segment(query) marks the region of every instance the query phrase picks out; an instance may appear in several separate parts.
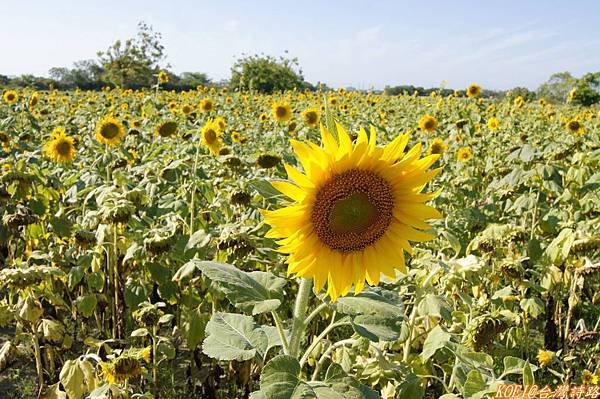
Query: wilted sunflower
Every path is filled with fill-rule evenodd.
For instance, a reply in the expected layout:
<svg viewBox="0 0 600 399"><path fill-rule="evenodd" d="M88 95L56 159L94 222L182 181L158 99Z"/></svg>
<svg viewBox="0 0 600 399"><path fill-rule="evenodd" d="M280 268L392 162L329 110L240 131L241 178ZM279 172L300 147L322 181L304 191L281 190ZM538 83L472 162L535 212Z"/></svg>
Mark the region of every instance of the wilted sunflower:
<svg viewBox="0 0 600 399"><path fill-rule="evenodd" d="M279 122L283 122L287 121L291 119L292 113L291 108L288 102L284 101L279 101L272 104L272 116L275 121Z"/></svg>
<svg viewBox="0 0 600 399"><path fill-rule="evenodd" d="M213 102L212 100L208 98L205 98L201 100L199 104L199 107L202 112L208 112L212 111L213 107L214 107Z"/></svg>
<svg viewBox="0 0 600 399"><path fill-rule="evenodd" d="M466 90L466 93L467 97L472 98L474 98L480 95L481 91L481 86L473 83L471 84L470 84Z"/></svg>
<svg viewBox="0 0 600 399"><path fill-rule="evenodd" d="M167 83L169 82L169 78L168 74L164 71L160 71L158 75L158 79L160 83Z"/></svg>
<svg viewBox="0 0 600 399"><path fill-rule="evenodd" d="M442 169L427 170L440 156L432 155L420 159L421 143L404 153L409 138L408 134L400 135L384 148L376 147L376 130L372 126L369 139L365 130L361 128L354 146L348 134L341 125L337 124L337 141L330 131L321 126L321 135L324 148L313 144L290 140L299 161L304 169L304 173L286 164L287 176L294 182L276 181L272 183L275 188L296 202L290 206L272 211L264 210L263 215L271 228L266 237L279 239L280 251L288 254L288 274L314 279L314 287L318 293L327 282L327 293L333 301L349 292L353 285L355 294L361 292L365 284L376 285L380 282L380 273L395 278L395 269L406 272L403 251L413 253L409 241L426 241L432 239L433 235L420 231L431 227L423 221L427 219L442 217L438 211L423 203L435 197L437 193L422 194L423 187Z"/></svg>
<svg viewBox="0 0 600 399"><path fill-rule="evenodd" d="M458 150L457 155L457 160L461 162L467 162L471 159L473 155L471 149L468 147L463 147Z"/></svg>
<svg viewBox="0 0 600 399"><path fill-rule="evenodd" d="M491 117L487 122L487 126L490 130L494 131L498 129L500 125L500 121L496 118L495 117Z"/></svg>
<svg viewBox="0 0 600 399"><path fill-rule="evenodd" d="M176 122L172 121L166 121L161 123L157 126L155 130L155 134L158 136L165 137L170 137L174 136L177 132L178 128L178 124Z"/></svg>
<svg viewBox="0 0 600 399"><path fill-rule="evenodd" d="M419 124L419 128L424 131L430 132L434 131L437 127L438 123L436 118L430 115L426 114L420 119Z"/></svg>
<svg viewBox="0 0 600 399"><path fill-rule="evenodd" d="M442 154L446 151L448 147L441 138L434 138L430 144L427 151L427 155L438 154Z"/></svg>
<svg viewBox="0 0 600 399"><path fill-rule="evenodd" d="M106 116L97 123L95 135L97 140L101 143L110 146L117 145L125 134L125 129L122 123L115 118L111 116Z"/></svg>
<svg viewBox="0 0 600 399"><path fill-rule="evenodd" d="M318 126L320 115L319 110L315 108L310 108L302 112L302 115L304 122L308 127L313 128Z"/></svg>
<svg viewBox="0 0 600 399"><path fill-rule="evenodd" d="M10 105L11 105L17 102L18 100L18 95L16 91L14 90L7 90L3 95L3 100Z"/></svg>
<svg viewBox="0 0 600 399"><path fill-rule="evenodd" d="M46 155L56 162L61 163L68 163L72 161L75 155L76 151L73 138L66 135L63 129L55 129L52 134L51 138L44 146L44 151Z"/></svg>
<svg viewBox="0 0 600 399"><path fill-rule="evenodd" d="M579 135L583 134L584 130L584 128L582 124L576 119L571 119L565 124L566 128L570 133Z"/></svg>
<svg viewBox="0 0 600 399"><path fill-rule="evenodd" d="M207 147L214 156L219 155L219 152L223 145L220 137L222 133L218 124L212 119L207 122L201 130L201 143Z"/></svg>

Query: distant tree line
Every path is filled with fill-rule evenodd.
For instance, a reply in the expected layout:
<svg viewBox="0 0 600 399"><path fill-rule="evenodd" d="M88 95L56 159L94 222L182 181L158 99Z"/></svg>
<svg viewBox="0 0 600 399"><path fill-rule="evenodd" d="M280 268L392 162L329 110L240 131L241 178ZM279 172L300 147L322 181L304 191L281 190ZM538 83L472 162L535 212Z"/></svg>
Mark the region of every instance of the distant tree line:
<svg viewBox="0 0 600 399"><path fill-rule="evenodd" d="M106 50L97 53L98 58L76 62L72 68L60 67L50 68L49 77L39 77L31 75L23 75L16 77L0 76L0 86L25 87L32 87L38 90L60 89L65 90L79 88L85 90L98 90L106 86L139 89L155 85L159 71L167 71L168 81L160 84L164 89L177 91L194 89L200 85L214 84L204 72L185 72L178 75L169 71L169 64L163 64L165 58L164 47L161 42L162 36L146 23L139 22L137 36L124 41L118 40ZM313 85L305 80L297 58L276 57L261 55L244 55L235 62L231 69L231 79L227 82L220 82L219 86L227 84L232 90L253 90L265 93L288 90L313 90L317 87L324 88L323 84ZM521 96L525 100L530 101L540 97L552 102L563 102L567 101L583 105L592 105L600 102L600 71L586 74L579 78L575 78L568 72L556 73L535 92L523 87L517 87L507 91L496 91L483 88L481 97L498 98L509 95L513 97ZM438 95L447 96L455 92L447 88L427 88L410 85L397 86L386 86L383 92L389 95L398 95L402 94L428 96L435 91ZM464 89L458 91L459 95L465 95Z"/></svg>

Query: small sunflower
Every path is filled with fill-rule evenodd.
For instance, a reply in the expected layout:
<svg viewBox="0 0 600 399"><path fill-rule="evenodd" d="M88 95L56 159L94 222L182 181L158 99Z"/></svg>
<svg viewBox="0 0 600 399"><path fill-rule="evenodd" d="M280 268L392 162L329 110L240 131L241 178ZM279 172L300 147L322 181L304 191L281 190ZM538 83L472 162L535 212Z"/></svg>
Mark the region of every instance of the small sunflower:
<svg viewBox="0 0 600 399"><path fill-rule="evenodd" d="M259 117L259 120L262 122L266 122L268 119L268 115L265 113L261 113Z"/></svg>
<svg viewBox="0 0 600 399"><path fill-rule="evenodd" d="M471 84L470 84L466 90L466 93L467 97L472 98L478 97L480 95L481 91L481 86L473 83Z"/></svg>
<svg viewBox="0 0 600 399"><path fill-rule="evenodd" d="M33 108L39 103L40 95L38 92L34 92L31 96L29 100L29 107L32 108Z"/></svg>
<svg viewBox="0 0 600 399"><path fill-rule="evenodd" d="M3 99L7 104L11 105L15 104L18 100L19 97L17 92L14 90L7 90L3 95Z"/></svg>
<svg viewBox="0 0 600 399"><path fill-rule="evenodd" d="M201 100L199 104L199 107L201 111L206 113L212 111L214 107L214 105L213 101L209 98L205 98Z"/></svg>
<svg viewBox="0 0 600 399"><path fill-rule="evenodd" d="M4 145L8 144L10 142L10 138L9 134L4 131L0 131L0 143Z"/></svg>
<svg viewBox="0 0 600 399"><path fill-rule="evenodd" d="M500 122L497 118L493 117L491 117L487 122L487 126L490 130L495 131L499 128L500 124Z"/></svg>
<svg viewBox="0 0 600 399"><path fill-rule="evenodd" d="M140 358L144 360L146 363L150 363L152 358L152 348L153 347L149 346L144 348L140 351Z"/></svg>
<svg viewBox="0 0 600 399"><path fill-rule="evenodd" d="M104 381L109 384L114 384L117 380L116 373L115 375L114 365L110 362L100 362L100 378Z"/></svg>
<svg viewBox="0 0 600 399"><path fill-rule="evenodd" d="M336 96L332 95L330 97L329 95L328 101L329 105L336 106L338 102L338 98Z"/></svg>
<svg viewBox="0 0 600 399"><path fill-rule="evenodd" d="M272 116L275 121L279 122L283 122L287 121L291 119L292 113L291 107L288 102L284 101L279 101L272 104Z"/></svg>
<svg viewBox="0 0 600 399"><path fill-rule="evenodd" d="M220 137L222 134L218 124L212 119L207 122L201 130L201 140L202 144L208 148L213 155L219 155L219 151L223 146L223 144Z"/></svg>
<svg viewBox="0 0 600 399"><path fill-rule="evenodd" d="M322 148L314 144L289 140L305 173L285 164L288 177L294 182L274 181L272 186L296 202L291 206L272 211L261 211L271 228L266 237L279 239L280 251L288 254L288 274L314 279L314 287L317 293L327 284L327 293L333 302L340 296L347 295L354 286L354 293L360 293L366 284L378 285L381 273L394 278L396 269L405 272L404 251L412 253L411 241L426 241L435 237L422 231L431 228L424 220L442 217L438 211L423 203L435 197L437 193L421 193L427 183L439 173L442 168L426 171L440 156L432 155L420 159L421 143L404 153L409 138L408 134L400 135L384 148L376 147L376 129L372 127L369 134L362 128L354 145L344 127L337 124L337 139L321 125Z"/></svg>
<svg viewBox="0 0 600 399"><path fill-rule="evenodd" d="M235 131L231 133L231 139L232 141L237 143L241 143L242 139L242 135L239 132Z"/></svg>
<svg viewBox="0 0 600 399"><path fill-rule="evenodd" d="M160 83L168 83L169 81L169 76L167 72L163 71L160 71L158 75L158 79Z"/></svg>
<svg viewBox="0 0 600 399"><path fill-rule="evenodd" d="M95 134L96 138L100 143L105 144L109 146L113 146L119 143L125 134L125 130L124 126L120 121L115 118L111 116L106 116L97 123L96 128Z"/></svg>
<svg viewBox="0 0 600 399"><path fill-rule="evenodd" d="M471 149L468 147L463 147L458 150L457 155L457 160L461 162L467 162L471 159L473 155Z"/></svg>
<svg viewBox="0 0 600 399"><path fill-rule="evenodd" d="M546 350L541 350L541 348L538 352L537 357L538 362L542 368L547 366L551 364L553 362L554 358L554 354L552 351Z"/></svg>
<svg viewBox="0 0 600 399"><path fill-rule="evenodd" d="M545 107L547 105L547 101L543 98L541 98L538 100L538 104L542 107Z"/></svg>
<svg viewBox="0 0 600 399"><path fill-rule="evenodd" d="M302 112L302 115L304 122L308 127L313 128L317 127L319 122L320 117L320 113L318 109L316 108L310 108Z"/></svg>
<svg viewBox="0 0 600 399"><path fill-rule="evenodd" d="M436 118L430 115L426 114L420 119L419 124L419 128L423 131L432 132L437 128L438 124L438 122Z"/></svg>
<svg viewBox="0 0 600 399"><path fill-rule="evenodd" d="M584 128L580 121L578 119L574 118L570 120L565 124L567 131L573 134L582 135L584 132Z"/></svg>
<svg viewBox="0 0 600 399"><path fill-rule="evenodd" d="M155 134L158 136L165 137L171 137L175 135L176 135L178 129L178 125L176 122L172 121L166 121L161 123L157 126L155 130Z"/></svg>
<svg viewBox="0 0 600 399"><path fill-rule="evenodd" d="M429 146L427 151L427 155L438 154L442 154L446 152L448 147L441 138L434 138L431 142Z"/></svg>
<svg viewBox="0 0 600 399"><path fill-rule="evenodd" d="M525 101L522 96L517 96L513 101L513 105L518 109L522 108L524 106L525 102Z"/></svg>
<svg viewBox="0 0 600 399"><path fill-rule="evenodd" d="M219 127L219 129L224 132L227 126L226 120L222 116L218 116L214 121Z"/></svg>
<svg viewBox="0 0 600 399"><path fill-rule="evenodd" d="M189 115L192 111L192 107L188 104L185 104L181 106L181 113L185 115Z"/></svg>
<svg viewBox="0 0 600 399"><path fill-rule="evenodd" d="M73 138L66 135L63 129L55 129L52 134L50 139L44 146L44 151L46 155L54 161L60 163L70 163L74 158L76 151Z"/></svg>

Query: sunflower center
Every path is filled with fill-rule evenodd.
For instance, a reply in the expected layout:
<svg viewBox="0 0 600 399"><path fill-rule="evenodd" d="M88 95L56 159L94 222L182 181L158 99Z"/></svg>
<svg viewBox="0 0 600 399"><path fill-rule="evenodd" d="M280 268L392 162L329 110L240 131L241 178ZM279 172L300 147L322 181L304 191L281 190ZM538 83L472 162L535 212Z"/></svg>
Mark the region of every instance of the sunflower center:
<svg viewBox="0 0 600 399"><path fill-rule="evenodd" d="M159 135L163 137L168 137L176 133L177 128L177 124L174 122L166 122L159 126Z"/></svg>
<svg viewBox="0 0 600 399"><path fill-rule="evenodd" d="M435 128L435 121L432 119L427 119L424 124L425 129L427 130L431 130Z"/></svg>
<svg viewBox="0 0 600 399"><path fill-rule="evenodd" d="M322 242L332 249L341 252L349 252L361 250L373 244L382 237L390 224L393 216L394 198L390 184L375 172L364 170L352 169L334 176L319 190L311 215L311 219L317 235Z"/></svg>
<svg viewBox="0 0 600 399"><path fill-rule="evenodd" d="M116 124L112 123L107 123L106 125L102 127L101 131L101 135L105 138L107 139L111 139L119 135L119 128Z"/></svg>
<svg viewBox="0 0 600 399"><path fill-rule="evenodd" d="M58 142L55 146L55 148L56 152L62 156L67 156L70 154L71 150L71 145L68 141L64 140Z"/></svg>
<svg viewBox="0 0 600 399"><path fill-rule="evenodd" d="M276 115L278 118L282 118L286 117L287 113L287 109L286 108L282 106L278 106L276 109Z"/></svg>
<svg viewBox="0 0 600 399"><path fill-rule="evenodd" d="M432 146L431 153L434 154L442 154L443 150L442 149L442 145L438 143L433 143Z"/></svg>
<svg viewBox="0 0 600 399"><path fill-rule="evenodd" d="M215 131L211 129L209 130L207 130L205 134L205 139L208 144L215 142L217 138L217 135Z"/></svg>
<svg viewBox="0 0 600 399"><path fill-rule="evenodd" d="M579 122L575 121L571 121L569 124L569 129L573 131L574 131L578 130L580 126Z"/></svg>
<svg viewBox="0 0 600 399"><path fill-rule="evenodd" d="M310 112L306 114L307 123L310 124L315 124L317 121L317 114L314 112Z"/></svg>
<svg viewBox="0 0 600 399"><path fill-rule="evenodd" d="M7 95L7 100L10 101L14 101L15 97L15 95L11 93Z"/></svg>

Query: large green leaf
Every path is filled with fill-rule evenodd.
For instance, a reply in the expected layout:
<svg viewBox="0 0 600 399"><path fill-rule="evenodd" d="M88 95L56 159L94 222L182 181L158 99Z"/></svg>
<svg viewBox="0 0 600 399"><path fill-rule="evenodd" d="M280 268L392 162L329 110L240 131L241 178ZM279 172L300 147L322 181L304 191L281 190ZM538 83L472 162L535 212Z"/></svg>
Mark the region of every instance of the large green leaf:
<svg viewBox="0 0 600 399"><path fill-rule="evenodd" d="M294 399L317 398L313 389L306 383L300 380L299 376L301 368L297 359L288 355L279 355L268 362L265 366L260 377L260 389L266 399Z"/></svg>
<svg viewBox="0 0 600 399"><path fill-rule="evenodd" d="M203 352L210 357L220 360L233 360L242 361L251 359L256 357L263 361L268 345L268 339L266 334L261 328L256 326L252 317L239 314L225 313L218 312L213 314L206 326L206 337L203 343Z"/></svg>
<svg viewBox="0 0 600 399"><path fill-rule="evenodd" d="M59 379L63 386L67 395L68 399L81 399L83 395L90 392L95 389L96 385L94 366L87 360L80 358L79 359L66 361L60 373Z"/></svg>
<svg viewBox="0 0 600 399"><path fill-rule="evenodd" d="M395 341L400 337L402 320L399 318L395 319L391 318L385 318L375 315L358 315L353 319L352 324L355 331L362 336L374 342L383 341Z"/></svg>
<svg viewBox="0 0 600 399"><path fill-rule="evenodd" d="M195 264L202 272L206 276L214 282L220 290L224 292L228 299L237 307L246 312L250 312L254 315L274 310L279 307L283 298L283 288L286 284L287 280L276 276L271 273L258 271L250 272L244 272L229 264L205 261L200 261Z"/></svg>
<svg viewBox="0 0 600 399"><path fill-rule="evenodd" d="M421 355L424 362L425 362L434 355L437 350L445 347L448 342L450 342L451 334L445 331L438 325L431 330L428 334L423 345L423 349Z"/></svg>
<svg viewBox="0 0 600 399"><path fill-rule="evenodd" d="M188 348L195 349L197 345L201 343L205 335L205 329L210 316L199 309L201 308L196 308L194 309L187 309L181 312L181 318L180 327L186 340Z"/></svg>
<svg viewBox="0 0 600 399"><path fill-rule="evenodd" d="M350 315L376 315L382 318L393 319L398 319L403 317L403 305L400 297L394 292L383 289L379 287L366 289L359 294L342 297L337 300L334 306L339 313Z"/></svg>
<svg viewBox="0 0 600 399"><path fill-rule="evenodd" d="M333 362L328 369L323 383L310 383L318 399L379 399L380 397L378 393L366 386L361 384L354 378L346 374L341 366Z"/></svg>

